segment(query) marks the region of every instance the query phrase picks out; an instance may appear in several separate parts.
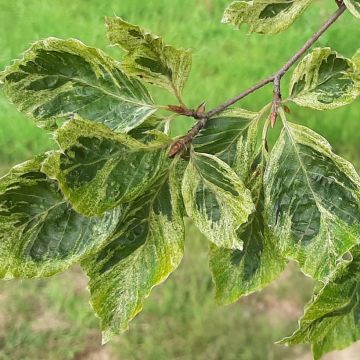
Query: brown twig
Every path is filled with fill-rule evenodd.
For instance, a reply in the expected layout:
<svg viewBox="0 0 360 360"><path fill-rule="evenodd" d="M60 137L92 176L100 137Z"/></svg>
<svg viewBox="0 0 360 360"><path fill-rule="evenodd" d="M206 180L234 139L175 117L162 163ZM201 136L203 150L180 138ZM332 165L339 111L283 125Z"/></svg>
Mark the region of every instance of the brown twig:
<svg viewBox="0 0 360 360"><path fill-rule="evenodd" d="M208 112L199 112L196 110L187 109L182 106L168 106L169 110L183 115L192 117L198 120L198 121L190 131L183 137L177 140L171 147L169 156L172 157L179 153L191 143L193 138L197 135L206 124L207 120L222 112L237 102L261 88L270 83L274 83L274 97L271 115L272 125L274 125L276 120L278 107L281 105L281 93L280 84L282 78L287 72L328 29L345 12L346 8L344 4L337 1L339 7L320 28L277 72L269 77L262 80L239 94L216 107Z"/></svg>

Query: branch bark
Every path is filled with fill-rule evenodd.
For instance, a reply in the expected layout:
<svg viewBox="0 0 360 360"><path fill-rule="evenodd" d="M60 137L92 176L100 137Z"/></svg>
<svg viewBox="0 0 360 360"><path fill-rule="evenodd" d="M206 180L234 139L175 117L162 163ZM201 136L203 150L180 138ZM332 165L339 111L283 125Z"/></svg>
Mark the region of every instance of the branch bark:
<svg viewBox="0 0 360 360"><path fill-rule="evenodd" d="M192 140L201 130L209 119L217 115L247 96L259 89L270 83L274 83L274 95L271 116L271 122L274 126L277 115L277 110L281 103L281 79L287 72L311 47L336 21L346 10L346 5L341 3L338 8L320 28L276 73L264 79L232 98L231 98L208 112L200 112L182 107L176 107L177 111L172 110L175 106L169 106L169 110L183 115L192 117L198 120L194 126L186 135L174 142L170 149L169 156L172 157L179 153L191 144Z"/></svg>

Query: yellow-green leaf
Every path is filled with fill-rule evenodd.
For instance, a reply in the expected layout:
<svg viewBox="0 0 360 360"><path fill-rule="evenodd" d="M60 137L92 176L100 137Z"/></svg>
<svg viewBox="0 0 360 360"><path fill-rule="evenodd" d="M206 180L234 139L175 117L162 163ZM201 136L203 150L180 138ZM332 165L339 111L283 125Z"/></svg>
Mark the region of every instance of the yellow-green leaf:
<svg viewBox="0 0 360 360"><path fill-rule="evenodd" d="M106 17L106 25L108 37L111 44L119 46L128 52L122 62L122 69L128 74L132 76L136 76L142 80L147 82L164 88L173 93L179 98L190 72L192 58L189 50L177 49L164 43L163 39L158 36L147 32L138 26L129 23L118 17Z"/></svg>
<svg viewBox="0 0 360 360"><path fill-rule="evenodd" d="M219 246L231 249L242 249L243 244L241 239L238 238L236 232L240 225L246 222L249 216L254 210L254 206L250 192L232 169L225 163L213 155L202 153L198 153L192 152L190 161L184 175L182 187L182 192L186 210L188 215L199 229L210 241Z"/></svg>
<svg viewBox="0 0 360 360"><path fill-rule="evenodd" d="M50 177L59 181L59 186L76 211L88 216L99 215L121 203L128 202L149 190L163 174L169 164L166 153L166 149L159 147L159 141L156 142L156 147L144 144L125 134L117 134L102 125L79 118L75 118L67 123L56 132L56 140L63 151L55 153L43 164L43 169Z"/></svg>
<svg viewBox="0 0 360 360"><path fill-rule="evenodd" d="M313 354L315 360L319 359L326 353L335 350L341 350L349 346L354 342L360 339L360 247L358 246L351 250L353 260L349 263L343 264L335 275L321 290L314 294L313 298L306 307L305 312L299 323L299 328L295 331L293 335L282 340L281 343L292 345L303 343L311 343Z"/></svg>
<svg viewBox="0 0 360 360"><path fill-rule="evenodd" d="M316 48L301 61L295 69L292 76L290 86L290 100L299 105L321 110L332 109L349 104L359 96L360 92L359 71L352 61L342 56L329 48Z"/></svg>
<svg viewBox="0 0 360 360"><path fill-rule="evenodd" d="M258 121L258 113L256 113L241 109L234 109L221 113L219 117L209 119L205 126L195 138L192 143L196 152L215 155L234 169L240 178L246 179L249 170L254 159L255 148L257 143Z"/></svg>
<svg viewBox="0 0 360 360"><path fill-rule="evenodd" d="M166 176L149 191L134 202L123 206L123 213L119 219L118 226L108 245L103 248L99 253L83 261L82 266L90 278L89 287L91 295L91 303L95 312L100 319L103 333L103 342L107 342L111 336L127 329L129 323L142 309L145 300L149 295L153 287L166 279L170 273L176 269L182 259L184 247L184 233L183 214L179 176L176 168L173 164L168 176Z"/></svg>
<svg viewBox="0 0 360 360"><path fill-rule="evenodd" d="M55 130L59 125L57 120L71 117L76 114L98 123L104 124L116 132L127 132L140 124L156 110L146 89L135 79L130 78L121 71L120 64L99 50L85 45L81 42L73 39L67 40L49 38L33 44L30 49L25 52L22 59L17 60L0 74L0 78L4 83L5 93L9 99L19 110L29 117L34 119L37 125L48 130Z"/></svg>
<svg viewBox="0 0 360 360"><path fill-rule="evenodd" d="M273 281L284 269L287 262L281 255L276 246L276 240L268 230L266 220L264 216L264 200L263 179L264 163L257 158L254 162L246 179L245 184L252 190L252 194L256 207L256 211L250 215L248 221L239 228L237 232L238 238L244 243L243 250L234 250L222 248L215 245L210 245L210 266L215 286L217 301L222 304L227 304L235 302L242 296L248 295L263 288Z"/></svg>
<svg viewBox="0 0 360 360"><path fill-rule="evenodd" d="M349 11L356 17L360 19L360 0L344 0L344 2Z"/></svg>
<svg viewBox="0 0 360 360"><path fill-rule="evenodd" d="M334 154L329 144L324 138L307 128L284 121L284 128L280 137L271 153L264 180L266 189L266 201L265 208L269 227L276 238L279 249L284 256L298 261L303 271L314 278L325 281L332 275L342 261L343 255L356 244L360 242L360 179L353 166L345 160Z"/></svg>
<svg viewBox="0 0 360 360"><path fill-rule="evenodd" d="M243 24L248 24L251 32L254 32L266 34L274 34L282 31L288 28L304 11L313 0L298 0L294 1L282 0L251 0L246 1L233 1L226 9L223 16L222 22L232 24L238 28Z"/></svg>
<svg viewBox="0 0 360 360"><path fill-rule="evenodd" d="M46 156L40 156L32 160L16 166L6 175L0 179L0 277L5 278L22 277L20 278L46 277L66 269L97 249L115 228L119 214L118 208L99 217L87 218L75 212L59 191L57 182L48 178L44 173L40 171L41 165Z"/></svg>

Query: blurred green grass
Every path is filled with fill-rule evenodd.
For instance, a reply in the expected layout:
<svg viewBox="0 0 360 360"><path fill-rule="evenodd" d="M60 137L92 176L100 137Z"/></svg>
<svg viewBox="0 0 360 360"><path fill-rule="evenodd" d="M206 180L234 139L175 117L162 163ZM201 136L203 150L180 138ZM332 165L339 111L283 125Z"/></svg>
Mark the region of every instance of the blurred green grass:
<svg viewBox="0 0 360 360"><path fill-rule="evenodd" d="M130 331L119 337L111 344L101 348L97 320L89 309L85 278L77 268L66 273L47 280L2 282L0 294L0 359L143 359L147 360L168 359L219 359L223 360L296 359L303 354L304 348L288 349L272 344L295 326L301 307L310 294L310 282L303 279L293 267L283 275L283 282L277 282L263 293L250 296L231 306L218 308L212 300L213 291L206 258L207 252L206 241L189 223L188 227L186 256L179 270L164 284L154 290L141 315L133 321ZM317 1L289 31L275 36L248 35L247 29L237 31L219 23L223 9L230 0L153 0L145 2L141 0L52 0L0 0L0 70L19 56L33 41L50 36L81 39L86 44L99 47L115 57L121 57L121 52L107 45L103 22L105 15L118 15L164 36L167 42L179 47L192 48L194 53L192 72L184 94L185 102L192 108L206 99L209 109L274 71L292 55L335 8L333 2ZM0 172L15 164L55 146L49 135L37 128L14 109L0 93ZM331 112L318 112L291 106L291 119L311 127L328 138L338 152L359 165L360 115L359 101L351 105ZM359 46L360 28L355 19L347 14L318 41L317 46L330 46L346 56L351 56ZM270 100L272 89L268 87L243 100L239 106L256 111ZM183 133L191 124L191 120L179 118L174 122L175 133ZM158 103L168 104L175 101L162 91L151 89Z"/></svg>

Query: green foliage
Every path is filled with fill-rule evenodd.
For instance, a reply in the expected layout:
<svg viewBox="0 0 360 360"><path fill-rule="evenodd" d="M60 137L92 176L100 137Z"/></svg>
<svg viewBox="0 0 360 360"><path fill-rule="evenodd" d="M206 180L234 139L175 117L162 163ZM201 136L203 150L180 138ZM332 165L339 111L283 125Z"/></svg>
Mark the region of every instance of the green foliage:
<svg viewBox="0 0 360 360"><path fill-rule="evenodd" d="M272 0L260 0L246 1L233 1L225 11L222 21L224 23L230 23L239 28L243 23L248 24L251 32L271 34L275 34L288 28L305 10L313 0L284 1Z"/></svg>
<svg viewBox="0 0 360 360"><path fill-rule="evenodd" d="M240 297L262 289L279 275L291 259L298 261L304 273L321 282L323 286L307 309L297 332L285 341L290 344L304 342L312 343L315 359L328 351L346 346L359 337L358 250L360 235L360 179L351 164L334 153L326 140L311 129L288 122L282 103L275 109L281 117L282 133L270 151L267 140L271 103L258 112L236 109L226 110L213 117L203 113L204 128L194 135L189 149L185 140L176 141L179 150L172 159L168 156L174 140L168 136L169 118L154 115L155 111L177 109L176 114L189 111L180 97L191 68L191 52L167 46L162 39L116 17L105 19L110 43L127 51L120 64L98 49L88 47L77 40L62 40L51 38L35 43L23 56L0 73L0 79L6 94L19 110L34 120L39 127L53 131L59 150L47 153L14 168L0 180L0 277L5 278L50 276L78 262L88 276L93 309L100 319L104 342L127 328L129 323L140 311L152 288L168 277L179 265L184 251L184 215L188 215L210 242L209 259L218 302L233 303ZM350 60L327 47L314 50L302 60L293 72L288 101L319 110L332 109L352 103L360 94L359 50ZM235 1L226 9L223 21L238 25L248 23L252 32L276 33L287 28L307 7L311 1L294 2ZM154 103L142 81L168 89L180 103L176 108ZM358 15L357 1L349 1L349 10ZM260 123L265 120L260 142Z"/></svg>
<svg viewBox="0 0 360 360"><path fill-rule="evenodd" d="M127 53L122 60L122 67L125 73L138 78L151 84L157 85L164 88L173 93L176 97L180 97L184 86L191 70L191 54L189 50L176 49L173 47L165 44L163 40L159 37L146 32L139 27L126 22L118 17L110 17L106 19L106 25L108 37L111 44L121 46Z"/></svg>
<svg viewBox="0 0 360 360"><path fill-rule="evenodd" d="M344 2L349 10L355 17L360 18L360 1L358 0L344 0Z"/></svg>
<svg viewBox="0 0 360 360"><path fill-rule="evenodd" d="M301 106L305 106L319 110L327 110L332 109L349 104L356 99L360 92L359 81L360 71L351 60L345 58L329 48L315 48L313 52L305 57L294 70L290 84L290 91L289 95L291 100Z"/></svg>
<svg viewBox="0 0 360 360"><path fill-rule="evenodd" d="M117 62L106 55L100 50L86 46L77 40L65 40L50 38L36 43L25 53L23 59L16 61L2 73L0 79L4 84L5 93L11 102L15 104L19 111L34 119L39 126L49 130L57 129L57 120L71 117L76 114L97 122L103 123L116 132L126 132L137 126L155 111L151 98L145 88L137 81L130 78L121 71Z"/></svg>

